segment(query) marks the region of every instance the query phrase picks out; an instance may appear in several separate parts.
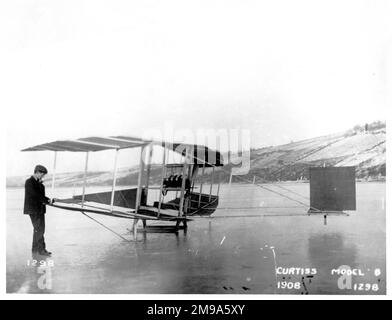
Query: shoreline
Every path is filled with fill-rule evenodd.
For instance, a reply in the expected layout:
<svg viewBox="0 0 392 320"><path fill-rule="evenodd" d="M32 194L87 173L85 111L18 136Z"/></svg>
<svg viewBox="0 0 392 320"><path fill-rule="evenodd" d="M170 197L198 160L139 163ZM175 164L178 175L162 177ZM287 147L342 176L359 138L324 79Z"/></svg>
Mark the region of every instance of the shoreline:
<svg viewBox="0 0 392 320"><path fill-rule="evenodd" d="M301 181L280 181L262 182L260 183L256 182L256 184L270 185L277 184L282 184L286 185L293 184L293 185L300 184L308 184L310 180L303 180ZM378 179L370 180L360 179L356 179L356 183L386 183L386 179ZM82 184L78 185L56 185L56 188L75 188L82 187ZM111 187L111 184L101 184L91 185L87 184L87 187ZM12 186L6 185L6 189L22 189L25 187L23 186ZM232 182L233 185L251 185L254 183L238 182ZM125 185L115 185L120 188L131 187L133 186ZM229 185L228 181L223 183L220 183L220 185ZM213 185L217 185L216 183Z"/></svg>

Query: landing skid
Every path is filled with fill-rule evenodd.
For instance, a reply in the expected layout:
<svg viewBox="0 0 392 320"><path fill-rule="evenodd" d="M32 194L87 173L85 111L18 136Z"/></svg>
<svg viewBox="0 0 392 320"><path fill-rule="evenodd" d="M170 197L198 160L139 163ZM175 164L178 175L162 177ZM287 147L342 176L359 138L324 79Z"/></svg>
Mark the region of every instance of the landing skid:
<svg viewBox="0 0 392 320"><path fill-rule="evenodd" d="M315 210L311 208L308 211L308 215L323 215L324 219L324 225L327 225L327 218L329 215L344 216L349 216L349 213L342 211L323 211Z"/></svg>
<svg viewBox="0 0 392 320"><path fill-rule="evenodd" d="M143 219L142 222L144 227L140 228L137 227L139 219L135 219L133 225L132 229L126 229L129 231L133 234L135 242L136 240L137 242L137 233L177 233L181 230L184 230L185 233L187 229L187 221L185 220L176 222L176 225L153 225L147 226L147 221Z"/></svg>

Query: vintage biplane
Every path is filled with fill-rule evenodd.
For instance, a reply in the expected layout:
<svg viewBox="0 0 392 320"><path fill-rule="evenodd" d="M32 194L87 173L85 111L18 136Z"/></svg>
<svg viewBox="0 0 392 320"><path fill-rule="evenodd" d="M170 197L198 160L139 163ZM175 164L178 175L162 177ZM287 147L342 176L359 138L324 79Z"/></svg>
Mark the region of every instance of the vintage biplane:
<svg viewBox="0 0 392 320"><path fill-rule="evenodd" d="M187 223L197 217L208 217L218 209L220 185L220 178L213 189L215 172L225 164L222 154L203 145L189 144L149 140L126 136L113 136L111 137L91 137L74 140L64 140L47 143L28 148L21 151L54 151L54 159L52 185L53 190L55 185L55 171L58 152L82 152L86 154L82 190L81 194L63 199L56 199L52 206L60 209L90 213L134 220L132 231L136 240L138 221L142 221L144 231L152 231L164 226L148 226L147 221L162 221L173 224L169 227L176 232L180 229L187 229ZM310 204L281 193L264 185L255 184L260 187L309 208L308 215L315 214L323 214L326 223L326 215L347 214L342 210L356 210L355 187L355 167L316 167L309 168L310 186ZM106 150L115 150L114 166L111 190L104 192L86 193L86 188L89 157L90 153ZM140 148L140 156L137 185L131 188L123 189L116 187L117 175L117 162L119 151L131 148ZM160 164L160 182L154 184L150 182L153 154L156 148L162 149L162 160ZM169 152L177 154L180 158L173 162L169 161ZM302 197L304 196L282 186L273 186ZM204 178L196 183L199 174ZM208 170L207 181L204 176L205 170Z"/></svg>
<svg viewBox="0 0 392 320"><path fill-rule="evenodd" d="M223 165L223 158L219 151L212 150L205 146L199 145L146 140L138 138L125 136L115 136L111 137L91 137L74 140L68 140L56 141L39 145L22 150L23 151L51 151L55 152L52 181L52 189L55 185L57 152L82 152L86 154L82 193L66 199L57 199L51 206L62 209L104 215L121 218L134 219L133 232L136 239L138 221L141 220L146 230L148 220L172 222L174 229L187 228L187 223L193 215L203 216L212 214L218 206L220 184L213 190L215 168ZM114 160L113 181L111 191L95 193L86 193L89 153L113 149L117 152ZM125 189L116 189L117 162L119 151L131 148L140 148L140 160L137 187ZM154 148L162 148L161 178L159 186L150 184L150 177ZM196 188L195 181L200 169L203 176L207 167L211 171L209 186L203 186L203 180ZM173 152L179 155L180 160L174 163L169 163L169 152ZM159 190L159 197L150 197L151 190Z"/></svg>

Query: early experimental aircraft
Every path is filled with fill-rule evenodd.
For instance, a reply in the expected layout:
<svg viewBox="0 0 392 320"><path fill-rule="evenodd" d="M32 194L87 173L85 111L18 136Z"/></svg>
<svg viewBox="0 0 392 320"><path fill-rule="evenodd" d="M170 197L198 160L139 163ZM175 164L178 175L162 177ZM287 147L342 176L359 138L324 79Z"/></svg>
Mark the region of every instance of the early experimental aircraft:
<svg viewBox="0 0 392 320"><path fill-rule="evenodd" d="M91 137L74 140L56 141L35 146L21 151L55 151L54 172L56 166L57 152L86 152L86 158L82 194L65 199L56 199L52 206L62 209L105 215L122 218L134 219L133 230L136 239L137 225L138 221L142 220L144 228L147 228L147 220L154 220L167 221L175 223L175 228L187 228L187 223L193 215L211 215L218 206L220 185L213 193L214 173L216 167L223 166L223 159L219 152L200 145L160 142L125 136L118 136L114 137ZM112 191L86 194L86 188L89 153L104 150L116 150L116 154L113 173ZM120 149L140 148L140 160L137 186L133 188L116 190L117 158ZM151 186L150 181L150 176L154 146L159 146L163 148L163 157L161 167L161 181L159 186ZM200 169L203 175L206 168L213 168L208 192L203 192L203 181L196 191L195 180ZM176 163L168 163L168 151L172 151L180 155L180 161ZM153 201L148 192L152 189L159 189L159 201ZM53 174L52 186L55 186L55 174ZM147 162L142 158L147 153ZM167 196L171 193L171 197Z"/></svg>
<svg viewBox="0 0 392 320"><path fill-rule="evenodd" d="M220 186L218 178L217 187L213 190L215 169L224 165L223 157L219 151L212 150L203 145L176 143L148 140L126 136L115 136L111 137L91 137L74 140L64 140L47 143L28 148L21 151L51 151L55 152L53 171L55 172L57 152L84 152L86 157L82 193L66 199L56 199L52 206L62 209L103 215L134 220L132 231L136 240L138 221L142 220L144 231L148 228L147 221L151 220L158 221L173 222L173 230L186 229L188 221L201 216L210 216L218 208ZM347 214L342 210L356 210L355 189L355 167L317 167L309 169L310 183L310 205L283 194L263 185L257 184L258 186L309 208L308 214L323 214L325 219L328 214L342 213ZM86 193L86 188L89 154L104 150L116 150L116 156L114 162L112 191L95 193ZM120 149L140 148L140 160L137 187L125 189L116 188L117 160ZM152 163L153 151L156 146L163 148L163 156L161 164L161 175L159 185L152 185L150 177ZM207 167L209 171L209 181L206 193L203 188L203 179L196 185L196 179L199 173L204 174ZM168 155L172 151L181 157L179 161L170 163ZM291 190L279 185L274 186L302 197ZM55 174L53 173L52 182L53 189L55 184ZM156 193L159 189L158 200ZM146 154L148 159L143 159Z"/></svg>

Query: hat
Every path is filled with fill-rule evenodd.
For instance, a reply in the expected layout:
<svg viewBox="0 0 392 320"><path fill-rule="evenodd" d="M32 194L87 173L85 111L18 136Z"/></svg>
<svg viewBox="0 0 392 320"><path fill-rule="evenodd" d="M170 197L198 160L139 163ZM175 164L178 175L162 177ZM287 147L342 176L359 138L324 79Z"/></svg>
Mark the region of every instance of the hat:
<svg viewBox="0 0 392 320"><path fill-rule="evenodd" d="M48 173L48 171L45 167L41 165L37 165L34 170L34 173L38 172L46 174Z"/></svg>

